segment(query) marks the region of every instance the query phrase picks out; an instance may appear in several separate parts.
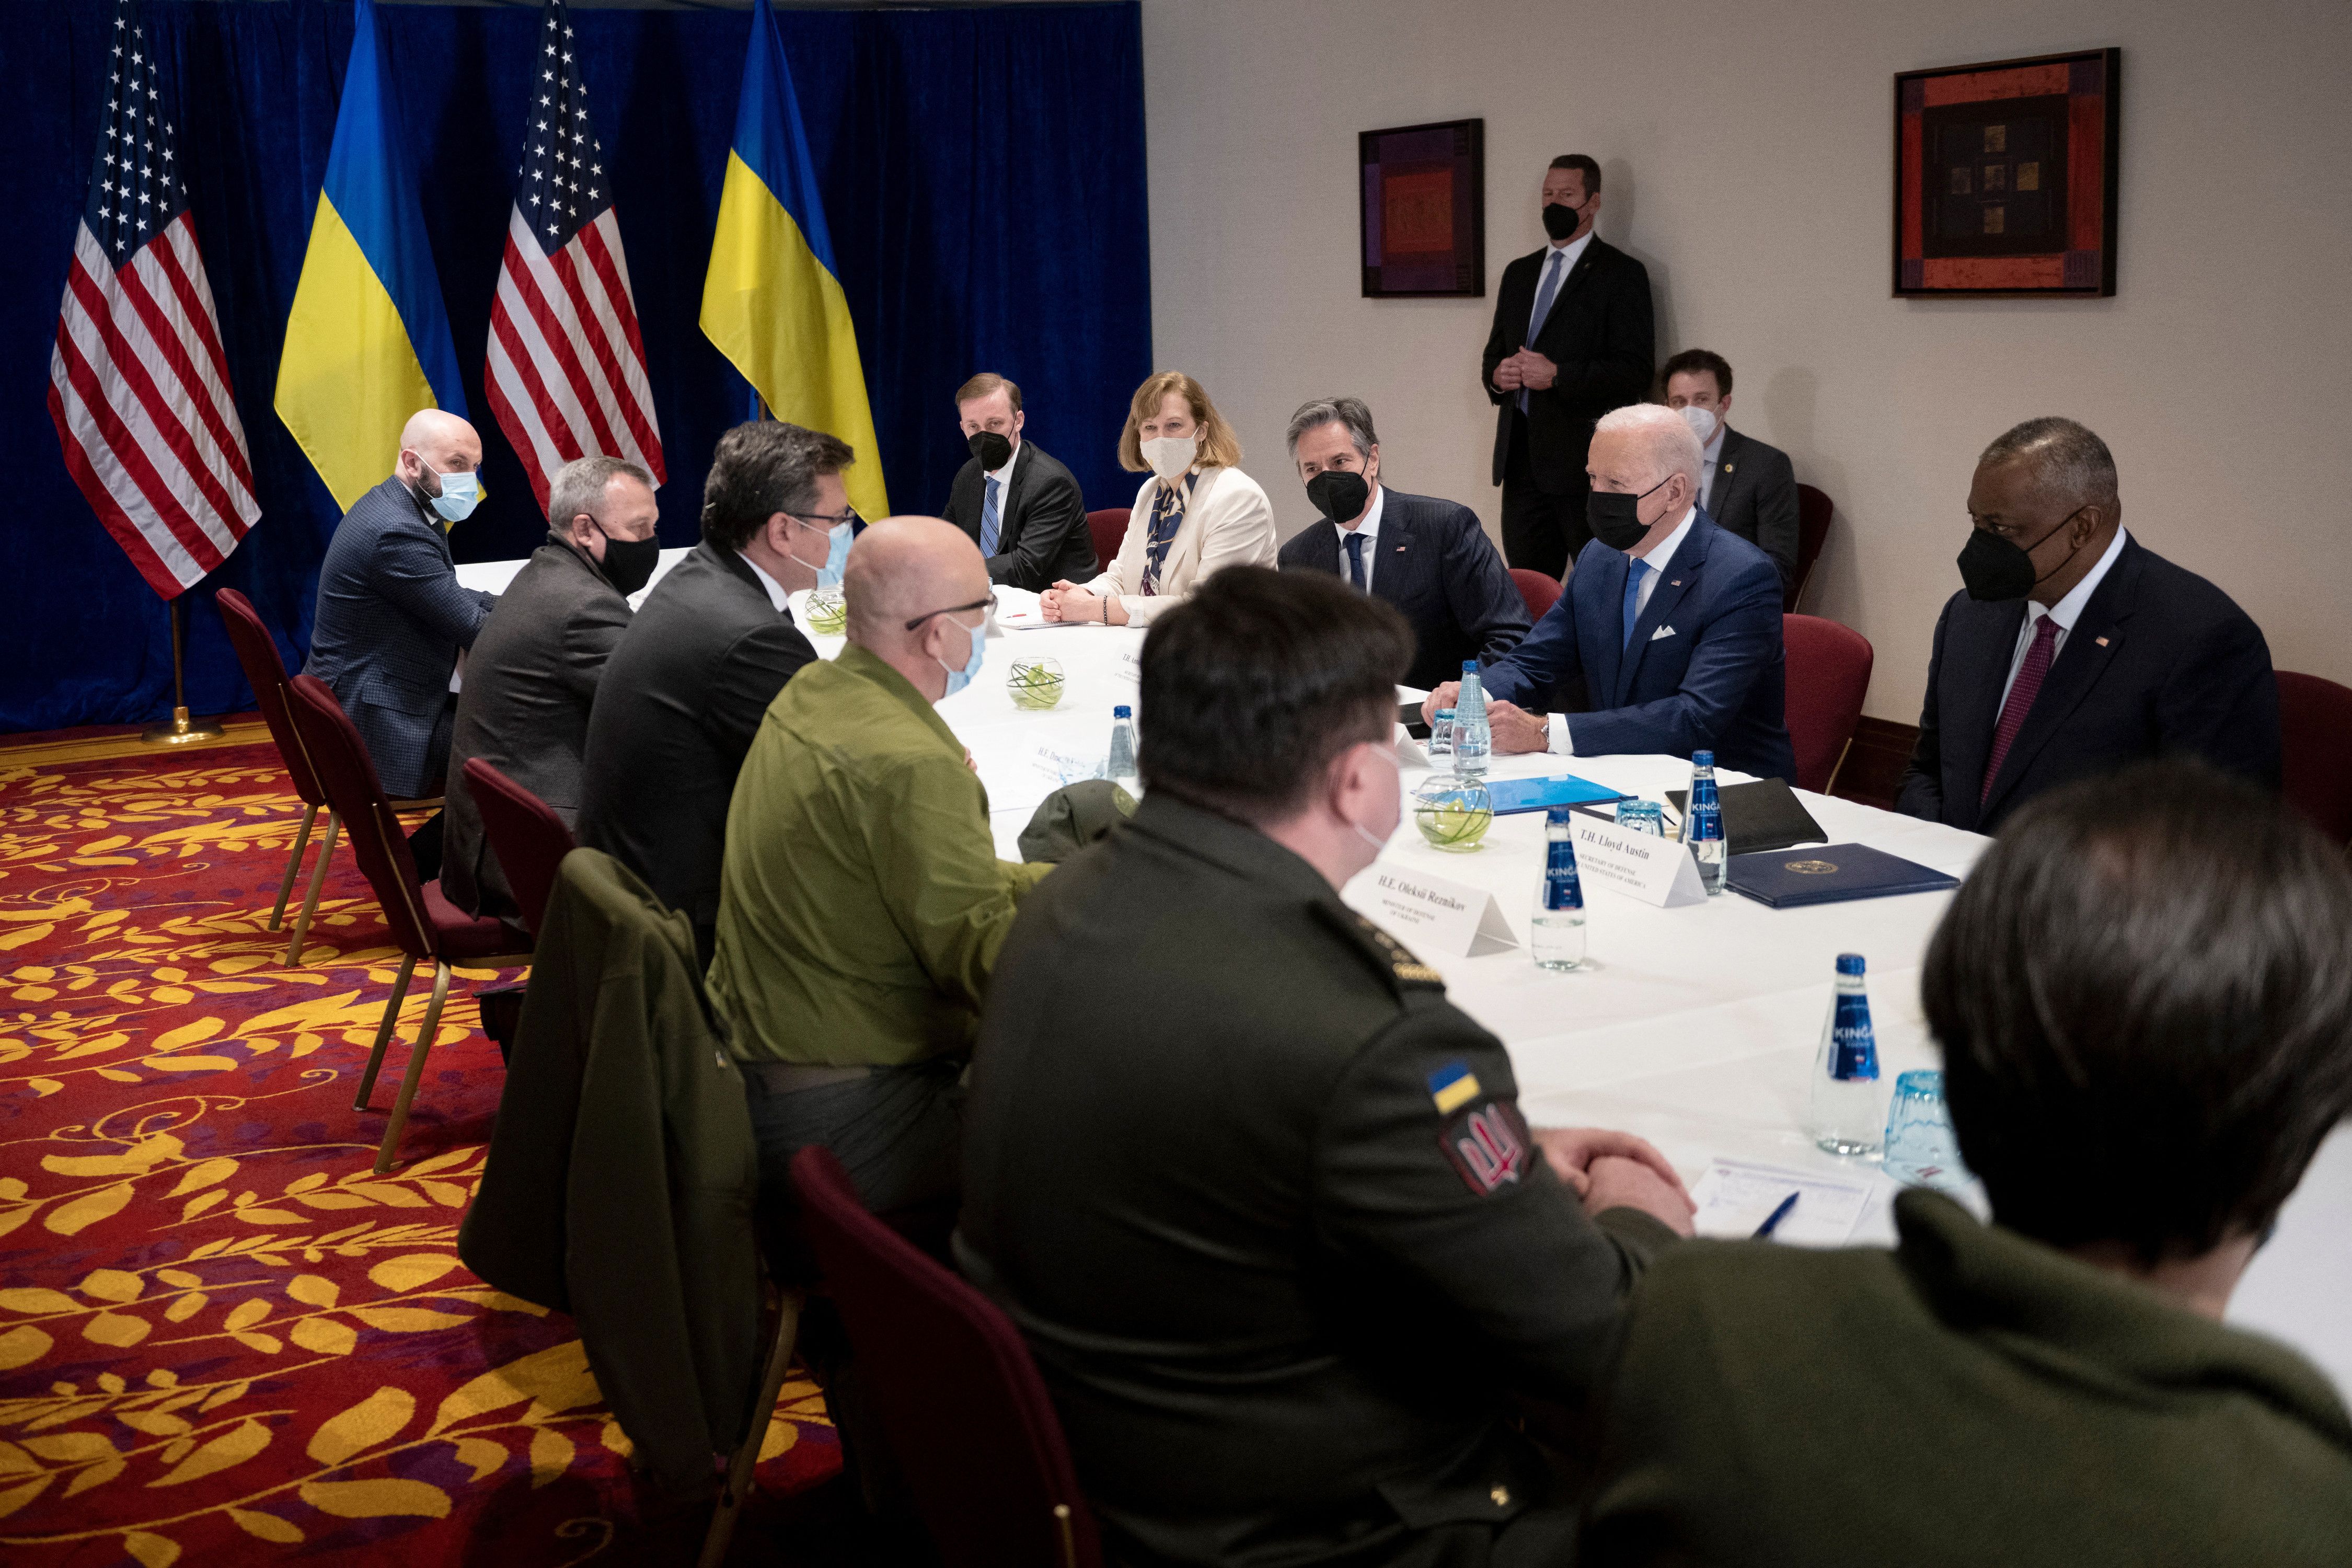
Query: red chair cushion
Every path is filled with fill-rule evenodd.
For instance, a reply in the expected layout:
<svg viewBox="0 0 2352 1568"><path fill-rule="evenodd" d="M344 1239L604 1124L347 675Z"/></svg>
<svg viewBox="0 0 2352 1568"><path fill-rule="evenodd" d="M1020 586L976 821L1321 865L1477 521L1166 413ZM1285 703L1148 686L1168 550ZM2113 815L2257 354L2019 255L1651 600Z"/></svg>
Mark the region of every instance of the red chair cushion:
<svg viewBox="0 0 2352 1568"><path fill-rule="evenodd" d="M559 815L534 794L481 758L467 759L462 776L481 817L484 833L505 874L525 928L537 933L562 858L577 845L573 834Z"/></svg>
<svg viewBox="0 0 2352 1568"><path fill-rule="evenodd" d="M1784 717L1796 757L1798 787L1824 793L1860 719L1874 660L1874 647L1859 633L1836 622L1815 616L1784 615L1785 692Z"/></svg>
<svg viewBox="0 0 2352 1568"><path fill-rule="evenodd" d="M1101 509L1088 511L1087 522L1097 562L1098 569L1107 570L1117 557L1130 519L1129 509Z"/></svg>
<svg viewBox="0 0 2352 1568"><path fill-rule="evenodd" d="M862 1378L942 1562L950 1568L1063 1563L1064 1555L1055 1507L1066 1505L1076 1563L1085 1568L1101 1561L1095 1525L1081 1499L1063 1435L1045 1389L1017 1329L992 1301L868 1213L831 1151L814 1145L796 1153L791 1166L810 1242L843 1318Z"/></svg>
<svg viewBox="0 0 2352 1568"><path fill-rule="evenodd" d="M425 915L432 926L439 957L455 965L467 961L528 951L530 945L503 921L494 918L477 918L465 913L446 898L437 880L420 885Z"/></svg>
<svg viewBox="0 0 2352 1568"><path fill-rule="evenodd" d="M288 675L276 644L248 600L236 590L221 589L215 597L230 640L297 795L308 806L326 805L324 792L296 731L288 704Z"/></svg>
<svg viewBox="0 0 2352 1568"><path fill-rule="evenodd" d="M2281 671L2276 674L2282 736L2283 792L2286 799L2304 813L2336 844L2352 841L2352 689L2315 675Z"/></svg>
<svg viewBox="0 0 2352 1568"><path fill-rule="evenodd" d="M1544 574L1528 569L1510 568L1509 574L1525 604L1531 621L1539 619L1551 609L1562 594L1562 584Z"/></svg>

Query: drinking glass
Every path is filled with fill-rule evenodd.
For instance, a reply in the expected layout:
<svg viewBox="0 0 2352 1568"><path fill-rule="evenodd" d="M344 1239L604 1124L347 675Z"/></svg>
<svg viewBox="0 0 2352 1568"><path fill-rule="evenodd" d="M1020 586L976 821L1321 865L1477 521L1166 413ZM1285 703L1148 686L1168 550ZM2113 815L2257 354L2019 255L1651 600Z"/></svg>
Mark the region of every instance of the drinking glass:
<svg viewBox="0 0 2352 1568"><path fill-rule="evenodd" d="M1616 806L1615 819L1618 826L1630 831L1663 837L1664 834L1662 807L1658 802L1643 799L1621 800Z"/></svg>
<svg viewBox="0 0 2352 1568"><path fill-rule="evenodd" d="M1961 1186L1971 1179L1962 1160L1944 1094L1944 1075L1940 1070L1915 1069L1899 1074L1892 1096L1884 1147L1884 1163L1887 1173L1906 1184L1948 1189Z"/></svg>

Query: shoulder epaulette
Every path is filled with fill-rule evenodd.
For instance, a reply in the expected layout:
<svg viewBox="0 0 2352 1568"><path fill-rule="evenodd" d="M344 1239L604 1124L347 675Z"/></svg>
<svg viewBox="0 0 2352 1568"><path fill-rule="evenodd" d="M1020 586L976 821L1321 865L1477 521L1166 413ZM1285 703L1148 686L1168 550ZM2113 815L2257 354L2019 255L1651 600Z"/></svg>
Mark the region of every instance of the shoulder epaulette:
<svg viewBox="0 0 2352 1568"><path fill-rule="evenodd" d="M1444 990L1443 977L1376 922L1356 910L1326 904L1317 905L1333 923L1365 947L1400 988Z"/></svg>

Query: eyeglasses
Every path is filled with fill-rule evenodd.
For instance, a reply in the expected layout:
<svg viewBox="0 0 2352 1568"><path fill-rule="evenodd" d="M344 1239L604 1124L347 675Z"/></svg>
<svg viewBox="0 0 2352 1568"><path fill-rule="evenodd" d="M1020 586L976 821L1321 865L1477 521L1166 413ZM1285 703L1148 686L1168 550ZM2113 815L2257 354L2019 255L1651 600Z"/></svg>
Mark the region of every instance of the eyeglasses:
<svg viewBox="0 0 2352 1568"><path fill-rule="evenodd" d="M935 610L908 620L905 624L905 630L912 631L927 620L941 615L959 615L974 611L994 611L998 602L993 591L982 600L961 605Z"/></svg>
<svg viewBox="0 0 2352 1568"><path fill-rule="evenodd" d="M861 520L853 507L842 512L834 514L783 514L806 526L821 526L825 531L845 523L854 524Z"/></svg>

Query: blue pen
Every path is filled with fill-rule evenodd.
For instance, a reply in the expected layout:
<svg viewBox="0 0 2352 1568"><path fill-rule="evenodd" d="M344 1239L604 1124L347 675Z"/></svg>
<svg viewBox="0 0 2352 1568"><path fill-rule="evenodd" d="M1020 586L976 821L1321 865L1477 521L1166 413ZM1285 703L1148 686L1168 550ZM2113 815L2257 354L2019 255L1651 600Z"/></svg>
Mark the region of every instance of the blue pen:
<svg viewBox="0 0 2352 1568"><path fill-rule="evenodd" d="M1753 1233L1753 1238L1760 1239L1771 1237L1778 1226L1797 1204L1801 1192L1791 1192L1771 1213Z"/></svg>

